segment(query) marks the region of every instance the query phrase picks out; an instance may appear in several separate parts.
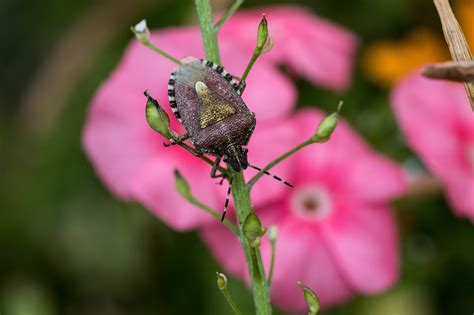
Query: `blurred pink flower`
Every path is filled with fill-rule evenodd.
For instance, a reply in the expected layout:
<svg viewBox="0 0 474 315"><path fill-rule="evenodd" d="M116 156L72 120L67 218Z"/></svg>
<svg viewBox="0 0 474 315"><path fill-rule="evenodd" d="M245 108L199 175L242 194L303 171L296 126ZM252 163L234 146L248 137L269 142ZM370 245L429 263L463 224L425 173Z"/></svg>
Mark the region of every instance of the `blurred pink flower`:
<svg viewBox="0 0 474 315"><path fill-rule="evenodd" d="M396 85L392 94L392 103L399 123L407 139L408 143L423 161L428 169L441 180L445 186L447 197L458 215L467 217L474 222L474 119L464 87L460 84L446 82L427 79L417 72L405 78Z"/></svg>
<svg viewBox="0 0 474 315"><path fill-rule="evenodd" d="M175 229L183 230L216 220L188 203L175 191L173 169L177 167L188 180L195 196L214 209L221 209L225 198L225 187L218 186L209 178L210 166L178 147L166 148L162 146L163 138L149 128L145 120L143 91L147 88L166 110L170 112L167 96L167 80L176 65L146 48L134 40L129 46L120 63L93 98L83 135L84 147L99 176L113 193L122 199L138 201L150 209L160 218ZM243 99L256 116L258 121L253 138L260 139L265 137L276 139L281 137L279 141L265 143L258 147L251 144L249 156L251 162L261 166L281 153L283 149L295 144L294 139L284 134L273 133L272 128L286 119L296 102L295 86L286 75L279 71L277 64L285 64L291 69L315 82L339 89L344 88L349 81L356 38L349 32L309 14L302 9L291 7L269 7L234 15L221 32L219 43L223 65L232 74L240 76L247 64L256 41L256 32L261 13L266 11L271 34L275 39L275 49L259 61L250 73ZM179 27L152 33L151 39L156 45L178 58L192 56L204 58L200 32L197 27ZM272 189L263 191L264 184L257 184L257 201L271 200L286 188L272 182ZM184 130L172 116L172 128L178 131ZM277 167L275 171L284 176L288 171Z"/></svg>
<svg viewBox="0 0 474 315"><path fill-rule="evenodd" d="M262 200L258 194L273 190L278 183L266 178L259 192L253 192L254 207L264 226L275 224L280 228L277 245L275 271L271 291L272 301L283 309L301 311L305 310L305 303L296 281L301 281L316 291L324 307L343 302L356 293L375 293L390 287L398 278L398 243L396 226L388 201L406 188L405 178L400 167L372 151L369 147L343 120L338 125L329 142L305 148L281 164L277 174L286 169L284 178L294 184L294 188L286 190L271 200ZM218 260L234 275L247 278L246 264L238 240L217 222L202 228L202 236ZM317 123L323 116L314 110L304 110L267 132L278 135L271 144L282 142L282 151L287 150L286 143L299 143L314 133ZM270 245L265 239L261 248L266 270L269 271ZM254 137L252 144L255 148L268 146L268 137Z"/></svg>

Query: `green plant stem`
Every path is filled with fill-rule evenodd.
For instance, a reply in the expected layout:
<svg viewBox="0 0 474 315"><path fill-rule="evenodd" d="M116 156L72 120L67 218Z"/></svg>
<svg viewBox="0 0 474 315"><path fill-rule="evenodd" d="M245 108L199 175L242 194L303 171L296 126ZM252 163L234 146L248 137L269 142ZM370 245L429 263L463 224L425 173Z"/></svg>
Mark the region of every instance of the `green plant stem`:
<svg viewBox="0 0 474 315"><path fill-rule="evenodd" d="M221 64L218 47L217 38L217 31L212 21L212 11L211 6L209 0L195 0L195 5L196 9L199 19L200 25L206 57L209 60L218 64Z"/></svg>
<svg viewBox="0 0 474 315"><path fill-rule="evenodd" d="M276 249L276 240L270 240L271 246L271 257L270 268L268 278L268 285L271 286L271 284L273 276L275 263Z"/></svg>
<svg viewBox="0 0 474 315"><path fill-rule="evenodd" d="M181 61L169 54L159 48L152 43L150 42L148 38L144 39L146 38L141 39L137 37L137 41L138 40L145 46L156 52L166 58L170 60L179 65L181 65ZM137 34L137 33L133 26L132 28L131 26L131 30L136 36Z"/></svg>
<svg viewBox="0 0 474 315"><path fill-rule="evenodd" d="M261 255L259 249L252 248L242 232L242 224L246 218L252 211L249 192L246 187L245 181L242 173L235 173L233 181L233 195L237 218L239 226L240 239L245 255L249 270L252 287L255 306L257 315L271 315L272 312L269 295L269 290L264 271ZM199 17L200 25L207 59L220 64L219 52L217 42L217 33L212 21L212 12L209 0L195 0L196 10Z"/></svg>
<svg viewBox="0 0 474 315"><path fill-rule="evenodd" d="M290 156L296 152L309 145L318 142L311 138L296 146L290 150L280 156L271 162L267 165L260 171L248 182L247 186L247 190L250 191L253 186L264 174L264 172L269 170L276 165Z"/></svg>
<svg viewBox="0 0 474 315"><path fill-rule="evenodd" d="M217 31L218 31L227 20L231 16L232 16L235 11L239 8L244 1L245 0L237 0L232 3L232 4L226 11L224 14L215 25L216 32Z"/></svg>
<svg viewBox="0 0 474 315"><path fill-rule="evenodd" d="M242 224L246 218L252 211L249 193L246 188L245 181L242 173L235 173L233 181L233 195L237 218L241 234L240 239L245 255L251 280L254 300L257 315L268 315L272 313L269 295L269 289L264 272L263 264L259 248L253 248L242 233Z"/></svg>
<svg viewBox="0 0 474 315"><path fill-rule="evenodd" d="M208 213L212 216L219 220L221 219L221 214L202 203L198 200L193 197L189 198L186 199L192 204L198 207ZM226 219L223 222L232 232L238 236L239 236L239 231L238 227L233 224L233 223Z"/></svg>
<svg viewBox="0 0 474 315"><path fill-rule="evenodd" d="M253 54L251 59L248 64L241 78L241 80L246 80L247 77L251 69L260 55L261 55L261 50L259 51L256 49Z"/></svg>
<svg viewBox="0 0 474 315"><path fill-rule="evenodd" d="M229 305L232 309L235 315L242 315L242 314L235 302L233 300L230 294L227 289L228 288L224 288L220 290L224 296L227 301Z"/></svg>

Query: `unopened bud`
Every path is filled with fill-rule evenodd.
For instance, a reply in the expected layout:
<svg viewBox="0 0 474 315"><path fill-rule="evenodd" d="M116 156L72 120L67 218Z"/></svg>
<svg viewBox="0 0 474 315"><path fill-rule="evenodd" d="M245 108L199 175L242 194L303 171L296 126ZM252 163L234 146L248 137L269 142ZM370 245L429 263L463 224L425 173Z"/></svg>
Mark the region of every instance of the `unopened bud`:
<svg viewBox="0 0 474 315"><path fill-rule="evenodd" d="M317 129L316 133L312 138L313 141L318 142L324 142L328 140L335 129L336 128L339 117L340 112L343 102L341 101L338 106L337 111L325 117L320 123Z"/></svg>
<svg viewBox="0 0 474 315"><path fill-rule="evenodd" d="M130 28L131 30L135 35L138 40L143 43L148 42L150 37L150 32L147 26L146 20L144 19L138 23L134 26Z"/></svg>
<svg viewBox="0 0 474 315"><path fill-rule="evenodd" d="M259 247L260 245L260 237L261 237L265 234L266 230L262 225L259 219L254 212L253 212L248 215L243 224L242 230L244 235L250 243L252 247Z"/></svg>
<svg viewBox="0 0 474 315"><path fill-rule="evenodd" d="M155 99L151 97L147 90L144 93L147 98L146 111L146 117L147 121L151 128L158 132L167 139L170 139L172 136L170 132L169 126L170 122L168 114L164 111Z"/></svg>
<svg viewBox="0 0 474 315"><path fill-rule="evenodd" d="M189 199L192 198L191 191L190 193L190 188L187 182L177 169L174 170L175 179L175 183L176 189L180 195L184 197L185 199Z"/></svg>
<svg viewBox="0 0 474 315"><path fill-rule="evenodd" d="M320 309L320 301L316 294L309 288L305 286L300 282L298 282L298 284L301 288L303 292L306 303L308 306L309 310L308 315L317 315Z"/></svg>
<svg viewBox="0 0 474 315"><path fill-rule="evenodd" d="M216 272L217 280L217 285L220 291L221 290L225 290L227 287L227 278L224 274Z"/></svg>
<svg viewBox="0 0 474 315"><path fill-rule="evenodd" d="M261 51L262 50L263 50L267 43L268 39L268 25L265 14L263 14L261 21L258 27L257 40L257 49Z"/></svg>
<svg viewBox="0 0 474 315"><path fill-rule="evenodd" d="M267 235L269 240L273 242L277 240L278 234L278 227L275 225L271 225L268 230L268 231Z"/></svg>

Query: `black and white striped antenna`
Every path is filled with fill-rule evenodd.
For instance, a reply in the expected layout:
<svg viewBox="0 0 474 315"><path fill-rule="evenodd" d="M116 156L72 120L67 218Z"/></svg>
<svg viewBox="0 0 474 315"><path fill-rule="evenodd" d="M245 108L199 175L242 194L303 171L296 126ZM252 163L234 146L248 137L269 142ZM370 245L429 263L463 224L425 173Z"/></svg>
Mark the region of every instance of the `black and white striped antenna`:
<svg viewBox="0 0 474 315"><path fill-rule="evenodd" d="M284 180L278 176L275 175L265 170L264 169L263 173L270 176L286 185L290 187L292 187L294 186L290 183ZM256 166L251 165L249 164L248 166L258 171L262 171L262 169Z"/></svg>

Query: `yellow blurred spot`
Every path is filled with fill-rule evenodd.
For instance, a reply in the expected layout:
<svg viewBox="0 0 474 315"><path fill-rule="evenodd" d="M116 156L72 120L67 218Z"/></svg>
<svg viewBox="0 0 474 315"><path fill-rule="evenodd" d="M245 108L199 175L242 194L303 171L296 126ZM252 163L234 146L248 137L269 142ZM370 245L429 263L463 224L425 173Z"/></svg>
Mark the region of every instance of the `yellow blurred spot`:
<svg viewBox="0 0 474 315"><path fill-rule="evenodd" d="M474 1L470 0L463 0L456 3L455 9L455 13L457 17L461 27L462 28L467 41L472 53L474 46Z"/></svg>
<svg viewBox="0 0 474 315"><path fill-rule="evenodd" d="M428 30L422 29L418 29L413 31L405 38L399 41L379 41L368 48L363 56L362 65L365 72L374 82L387 87L391 86L398 79L424 64L448 60L449 56L445 43L437 36Z"/></svg>

